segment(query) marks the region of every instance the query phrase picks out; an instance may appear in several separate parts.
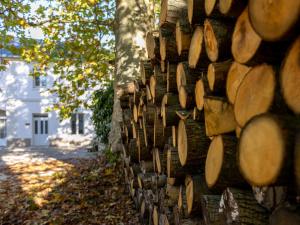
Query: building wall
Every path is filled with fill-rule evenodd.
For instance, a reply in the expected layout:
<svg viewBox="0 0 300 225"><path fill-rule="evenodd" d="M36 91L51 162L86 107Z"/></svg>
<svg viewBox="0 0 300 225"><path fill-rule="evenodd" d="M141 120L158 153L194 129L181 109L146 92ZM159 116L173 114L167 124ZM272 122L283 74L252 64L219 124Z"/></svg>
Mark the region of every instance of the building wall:
<svg viewBox="0 0 300 225"><path fill-rule="evenodd" d="M0 72L0 109L6 110L7 118L7 145L28 145L32 144L33 132L33 114L48 114L48 130L49 144L53 145L88 144L92 139L94 135L92 122L91 121L91 111L87 110L78 110L85 114L84 124L85 134L81 135L72 135L71 133L70 120L60 121L57 113L53 111L48 113L46 109L58 100L56 96L47 92L47 88L51 87L54 81L55 77L50 71L47 78L47 87L36 88L34 86L33 77L28 76L33 66L18 60L11 60L6 71Z"/></svg>

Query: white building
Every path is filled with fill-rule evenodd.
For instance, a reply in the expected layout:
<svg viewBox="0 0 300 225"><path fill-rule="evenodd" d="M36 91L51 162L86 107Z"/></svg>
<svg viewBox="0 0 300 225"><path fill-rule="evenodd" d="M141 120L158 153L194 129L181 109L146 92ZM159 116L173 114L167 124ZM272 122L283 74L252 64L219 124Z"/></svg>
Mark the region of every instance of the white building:
<svg viewBox="0 0 300 225"><path fill-rule="evenodd" d="M16 57L7 54L4 58L9 61L6 71L0 71L0 146L6 146L10 147L19 146L56 146L89 145L94 136L93 127L91 119L91 111L87 110L78 110L73 114L71 119L60 121L57 112L47 112L48 107L52 105L56 100L56 96L46 91L54 82L54 76L50 71L47 77L38 77L34 78L29 75L33 65L27 64ZM3 54L1 60L3 60Z"/></svg>

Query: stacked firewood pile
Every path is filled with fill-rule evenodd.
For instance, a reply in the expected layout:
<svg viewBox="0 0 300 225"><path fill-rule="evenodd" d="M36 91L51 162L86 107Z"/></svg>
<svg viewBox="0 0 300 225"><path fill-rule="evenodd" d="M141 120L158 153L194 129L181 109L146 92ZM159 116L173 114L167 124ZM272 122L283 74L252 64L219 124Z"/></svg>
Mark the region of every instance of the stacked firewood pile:
<svg viewBox="0 0 300 225"><path fill-rule="evenodd" d="M182 225L208 224L221 225L225 224L266 225L300 225L299 197L300 193L300 139L298 133L300 129L300 47L299 24L300 0L294 0L161 0L160 31L147 33L146 42L149 60L140 62L140 78L136 83L136 89L134 93L122 96L120 100L123 111L122 134L125 181L140 213L140 218L143 224L165 225L169 224Z"/></svg>

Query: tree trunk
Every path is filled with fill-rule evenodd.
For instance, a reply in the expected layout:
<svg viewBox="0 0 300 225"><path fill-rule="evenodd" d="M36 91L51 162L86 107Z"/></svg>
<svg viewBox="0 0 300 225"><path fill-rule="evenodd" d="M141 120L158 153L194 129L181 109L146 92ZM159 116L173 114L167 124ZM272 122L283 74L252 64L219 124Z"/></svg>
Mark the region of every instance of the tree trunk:
<svg viewBox="0 0 300 225"><path fill-rule="evenodd" d="M264 40L269 41L276 41L283 38L291 37L295 34L300 34L297 31L297 26L299 29L299 19L300 11L299 13L300 3L298 0L294 0L286 1L282 0L276 1L276 5L267 0L251 0L248 5L249 9L249 16L254 29Z"/></svg>
<svg viewBox="0 0 300 225"><path fill-rule="evenodd" d="M197 123L191 119L184 120L180 120L178 127L178 151L181 165L188 165L186 166L194 165L201 168L204 164L210 141L206 136L205 131L204 124Z"/></svg>
<svg viewBox="0 0 300 225"><path fill-rule="evenodd" d="M235 102L236 97L238 89L244 78L251 68L251 67L246 66L234 61L230 67L228 73L226 83L226 90L228 101L232 104L236 103Z"/></svg>
<svg viewBox="0 0 300 225"><path fill-rule="evenodd" d="M230 51L231 41L233 30L233 24L230 22L225 22L213 19L206 19L204 22L204 35L205 47L208 58L213 62L225 60L229 58L231 56ZM213 0L208 0L211 1Z"/></svg>
<svg viewBox="0 0 300 225"><path fill-rule="evenodd" d="M225 133L227 133L235 131L236 125L235 119L232 106L233 105L228 104L224 98L208 96L204 98L204 108L206 135L209 136L213 136Z"/></svg>

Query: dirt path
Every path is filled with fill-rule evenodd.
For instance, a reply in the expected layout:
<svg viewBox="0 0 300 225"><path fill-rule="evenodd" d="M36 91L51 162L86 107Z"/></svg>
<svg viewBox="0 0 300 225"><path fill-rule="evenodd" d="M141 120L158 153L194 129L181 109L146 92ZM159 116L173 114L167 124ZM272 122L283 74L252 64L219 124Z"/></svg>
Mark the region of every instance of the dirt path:
<svg viewBox="0 0 300 225"><path fill-rule="evenodd" d="M35 151L23 154L19 153L14 156L10 153L0 155L2 162L0 169L0 224L33 224L50 224L54 225L65 224L93 224L112 225L139 224L137 212L133 208L133 203L124 190L122 173L119 168L107 163L103 156L96 156L93 154L80 153L82 157L71 157L74 153L67 153L63 155L55 153L50 150L47 157L39 150ZM13 157L18 163L13 163ZM19 159L23 158L23 162Z"/></svg>

